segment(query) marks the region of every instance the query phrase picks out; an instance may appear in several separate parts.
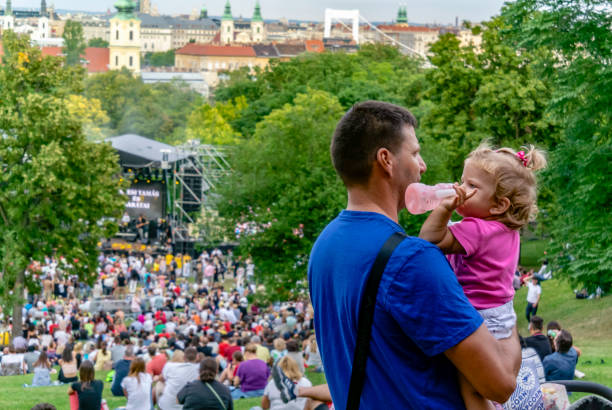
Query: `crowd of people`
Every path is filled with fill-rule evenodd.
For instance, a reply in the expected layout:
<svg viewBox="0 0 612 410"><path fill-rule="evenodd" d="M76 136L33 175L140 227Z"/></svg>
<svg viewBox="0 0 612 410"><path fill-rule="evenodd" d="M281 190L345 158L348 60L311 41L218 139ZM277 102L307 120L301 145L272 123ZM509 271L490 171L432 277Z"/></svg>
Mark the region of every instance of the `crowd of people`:
<svg viewBox="0 0 612 410"><path fill-rule="evenodd" d="M297 398L298 391L281 398L282 380L294 380L297 387L310 387L312 383L304 376L306 367L321 373L322 363L313 333L312 308L306 300L263 307L248 302L248 296L256 290L252 280L255 269L251 259L234 258L231 251L224 253L217 248L210 253L204 252L194 259L184 255L163 255L101 254L99 258L98 279L90 286L69 274L66 260L50 257L40 264L34 264L29 268L40 275L42 286L41 294L30 294L23 310L23 334L14 338L4 350L0 362L2 375L31 373L34 377L28 387L67 384L72 407L100 409L104 384L98 377L106 371L112 396L126 396L126 409L149 409L153 404L162 410L208 408L230 409L234 400L249 397L262 397L262 408L305 408L307 397ZM10 318L2 316L7 332L12 324ZM270 377L275 364L279 369L277 378Z"/></svg>

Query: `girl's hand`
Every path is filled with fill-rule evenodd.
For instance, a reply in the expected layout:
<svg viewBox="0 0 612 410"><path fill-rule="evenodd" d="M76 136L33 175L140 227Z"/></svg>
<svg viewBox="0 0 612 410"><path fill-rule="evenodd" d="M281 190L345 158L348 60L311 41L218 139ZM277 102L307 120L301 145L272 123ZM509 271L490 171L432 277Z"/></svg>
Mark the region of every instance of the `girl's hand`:
<svg viewBox="0 0 612 410"><path fill-rule="evenodd" d="M477 192L477 188L468 193L466 191L463 187L456 183L452 186L456 192L456 196L447 198L441 202L439 206L443 208L452 213L455 209L462 205Z"/></svg>

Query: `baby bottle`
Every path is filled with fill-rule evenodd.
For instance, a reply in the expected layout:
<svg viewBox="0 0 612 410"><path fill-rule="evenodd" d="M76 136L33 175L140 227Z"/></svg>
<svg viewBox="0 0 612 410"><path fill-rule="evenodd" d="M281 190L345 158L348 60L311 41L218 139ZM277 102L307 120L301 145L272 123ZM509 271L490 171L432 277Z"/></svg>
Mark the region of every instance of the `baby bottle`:
<svg viewBox="0 0 612 410"><path fill-rule="evenodd" d="M451 183L440 183L433 186L429 186L421 183L412 183L407 188L405 194L405 203L408 210L411 214L421 214L431 210L438 206L442 200L448 197L456 195L456 193Z"/></svg>

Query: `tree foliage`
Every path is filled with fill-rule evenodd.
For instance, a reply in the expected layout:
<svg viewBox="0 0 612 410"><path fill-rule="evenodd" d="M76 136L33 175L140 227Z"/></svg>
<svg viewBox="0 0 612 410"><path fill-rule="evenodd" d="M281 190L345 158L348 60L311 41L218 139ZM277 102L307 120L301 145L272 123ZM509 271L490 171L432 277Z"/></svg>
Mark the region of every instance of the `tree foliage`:
<svg viewBox="0 0 612 410"><path fill-rule="evenodd" d="M109 46L109 42L101 38L93 38L88 41L87 46L90 47L108 48Z"/></svg>
<svg viewBox="0 0 612 410"><path fill-rule="evenodd" d="M67 20L64 27L64 31L62 36L64 40L63 52L66 58L66 64L71 65L79 65L81 61L81 56L85 54L86 44L83 35L83 28L80 22L72 20Z"/></svg>
<svg viewBox="0 0 612 410"><path fill-rule="evenodd" d="M195 139L204 144L227 145L235 145L240 141L241 135L231 127L231 122L239 118L240 113L247 108L246 99L243 95L227 102L220 102L214 105L204 104L194 110L189 117L187 125L186 134L187 139Z"/></svg>
<svg viewBox="0 0 612 410"><path fill-rule="evenodd" d="M0 179L0 254L2 279L0 283L0 298L5 305L13 305L14 334L18 334L21 326L21 309L25 288L38 292L40 284L35 273L27 270L32 261L41 261L44 257L56 253L66 259L66 269L91 282L96 276L97 243L101 238L111 236L117 225L104 218L120 216L125 201L119 193L117 156L110 145L90 142L84 136L80 119L69 112L69 96L80 92L84 73L81 67L63 67L63 60L55 57L42 57L40 49L30 47L28 37L19 37L9 31L3 37L5 53L0 71L0 161L2 168Z"/></svg>
<svg viewBox="0 0 612 410"><path fill-rule="evenodd" d="M543 222L547 224L552 236L550 256L554 267L574 284L582 284L593 292L598 285L606 291L612 289L612 232L609 227L612 197L610 165L612 161L612 54L612 16L609 11L609 2L604 0L578 0L571 2L559 0L520 0L504 7L502 15L506 22L508 39L521 53L544 48L552 52L550 58L540 66L539 75L553 82L553 92L546 108L563 127L564 140L551 154L549 170L546 174L546 187L555 195L555 201L548 208Z"/></svg>
<svg viewBox="0 0 612 410"><path fill-rule="evenodd" d="M180 81L165 83L144 84L141 78L133 76L129 71L125 69L121 71L111 71L90 77L85 82L84 97L101 101L103 111L107 113L110 119L109 128L116 134L134 133L158 140L168 142L185 140L185 130L188 118L194 109L203 103L202 96L190 89L188 85Z"/></svg>
<svg viewBox="0 0 612 410"><path fill-rule="evenodd" d="M88 99L80 95L70 95L67 99L67 108L70 114L82 121L83 131L87 138L94 141L102 141L110 136L110 129L106 126L110 120L107 114L101 109L101 102L97 99Z"/></svg>
<svg viewBox="0 0 612 410"><path fill-rule="evenodd" d="M254 76L243 70L230 73L230 79L215 91L215 101L228 101L242 95L246 97L248 106L239 118L231 122L234 129L247 138L253 135L257 123L274 110L292 102L297 95L306 93L308 89L323 90L337 97L342 106L347 109L356 102L371 99L381 99L410 107L417 104L424 85L424 79L419 61L402 55L394 48L377 45L364 45L357 54L329 53L303 55L286 62L272 61L269 69L257 72Z"/></svg>
<svg viewBox="0 0 612 410"><path fill-rule="evenodd" d="M531 143L549 148L556 144L558 133L553 120L545 111L551 92L550 83L540 78L533 67L542 57L542 52L531 52L517 53L515 49L503 42L500 31L503 26L501 19L497 18L484 24L481 32L483 40L480 51L472 46L461 47L458 39L452 34L445 34L431 47L433 68L427 73L428 85L422 105L421 129L426 142L434 140L448 158L444 166L450 171L450 179L457 181L461 175L464 157L484 140L489 140L493 145L518 147L522 144Z"/></svg>
<svg viewBox="0 0 612 410"><path fill-rule="evenodd" d="M218 205L221 215L236 223L249 223L256 233L242 235L240 239L241 251L255 258L259 276L268 289L270 294L280 298L289 297L305 287L307 259L314 240L323 228L346 204L345 191L331 164L329 156L329 142L336 124L344 111L337 98L323 91L307 89L307 93L297 95L292 103L275 110L258 123L253 137L242 144L231 160L233 174L221 190L222 199Z"/></svg>
<svg viewBox="0 0 612 410"><path fill-rule="evenodd" d="M149 52L145 53L144 60L144 66L163 67L170 67L174 66L175 62L175 50L174 49L163 52Z"/></svg>

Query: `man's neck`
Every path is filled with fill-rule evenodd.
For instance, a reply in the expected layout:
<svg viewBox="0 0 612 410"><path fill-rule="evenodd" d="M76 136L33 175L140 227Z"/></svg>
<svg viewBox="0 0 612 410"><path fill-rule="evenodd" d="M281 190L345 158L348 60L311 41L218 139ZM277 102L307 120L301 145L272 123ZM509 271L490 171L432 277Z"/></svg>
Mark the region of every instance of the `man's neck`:
<svg viewBox="0 0 612 410"><path fill-rule="evenodd" d="M397 223L398 221L398 212L397 201L389 195L388 190L383 187L378 188L358 187L351 187L348 191L348 203L346 209L351 211L372 212L378 213L386 216Z"/></svg>

